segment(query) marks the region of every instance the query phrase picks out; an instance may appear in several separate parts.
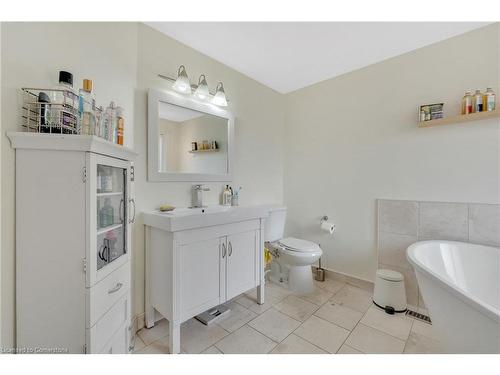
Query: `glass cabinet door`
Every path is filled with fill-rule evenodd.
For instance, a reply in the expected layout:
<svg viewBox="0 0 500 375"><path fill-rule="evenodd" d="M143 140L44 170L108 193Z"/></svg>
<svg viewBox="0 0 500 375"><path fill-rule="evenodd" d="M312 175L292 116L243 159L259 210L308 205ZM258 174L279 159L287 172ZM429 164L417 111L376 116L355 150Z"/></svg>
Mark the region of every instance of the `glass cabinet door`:
<svg viewBox="0 0 500 375"><path fill-rule="evenodd" d="M97 268L98 270L127 253L126 229L127 223L127 169L98 164L97 169L96 191L97 201Z"/></svg>

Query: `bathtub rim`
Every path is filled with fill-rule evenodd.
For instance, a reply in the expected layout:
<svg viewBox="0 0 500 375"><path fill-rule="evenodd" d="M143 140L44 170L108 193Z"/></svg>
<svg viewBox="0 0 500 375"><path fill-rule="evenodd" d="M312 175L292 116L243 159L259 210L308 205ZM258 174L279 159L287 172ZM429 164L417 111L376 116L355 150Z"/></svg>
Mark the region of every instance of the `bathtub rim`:
<svg viewBox="0 0 500 375"><path fill-rule="evenodd" d="M482 314L495 321L500 323L500 310L489 304L484 302L465 291L459 288L454 284L442 277L418 260L415 255L419 248L428 244L445 244L470 245L490 248L500 250L495 247L458 241L440 240L428 240L424 241L419 241L414 243L407 248L407 258L410 263L415 269L416 272L421 272L426 276L439 283L440 286L453 294L458 299L476 309Z"/></svg>

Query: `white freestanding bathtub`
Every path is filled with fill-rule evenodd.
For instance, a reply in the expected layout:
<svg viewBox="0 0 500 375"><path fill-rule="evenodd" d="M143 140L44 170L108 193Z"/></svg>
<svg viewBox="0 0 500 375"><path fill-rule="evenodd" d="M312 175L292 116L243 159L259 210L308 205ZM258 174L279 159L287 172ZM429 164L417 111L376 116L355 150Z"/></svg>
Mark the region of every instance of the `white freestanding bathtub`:
<svg viewBox="0 0 500 375"><path fill-rule="evenodd" d="M431 317L432 323L444 346L444 350L450 353L500 353L500 248L450 241L423 241L412 244L407 251L408 260L414 267L420 289Z"/></svg>

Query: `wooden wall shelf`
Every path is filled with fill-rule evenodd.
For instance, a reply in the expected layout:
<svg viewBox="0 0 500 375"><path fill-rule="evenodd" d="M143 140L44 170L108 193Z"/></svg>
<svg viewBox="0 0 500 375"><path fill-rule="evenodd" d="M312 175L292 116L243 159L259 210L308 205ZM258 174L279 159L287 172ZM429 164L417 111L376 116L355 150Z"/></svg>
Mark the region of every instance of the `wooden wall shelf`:
<svg viewBox="0 0 500 375"><path fill-rule="evenodd" d="M219 152L219 149L207 149L203 150L192 150L188 152L190 153L200 153L215 152Z"/></svg>
<svg viewBox="0 0 500 375"><path fill-rule="evenodd" d="M439 119L420 122L418 123L418 127L430 127L458 123L474 121L483 120L492 118L496 118L500 117L500 110L496 110L494 111L488 111L476 113L465 115L461 115Z"/></svg>

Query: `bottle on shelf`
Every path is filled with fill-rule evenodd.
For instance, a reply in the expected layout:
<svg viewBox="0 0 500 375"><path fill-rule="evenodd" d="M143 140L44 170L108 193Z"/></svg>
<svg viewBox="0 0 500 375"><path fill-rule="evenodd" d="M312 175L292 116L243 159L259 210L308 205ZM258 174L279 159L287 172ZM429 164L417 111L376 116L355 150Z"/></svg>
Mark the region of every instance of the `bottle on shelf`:
<svg viewBox="0 0 500 375"><path fill-rule="evenodd" d="M228 184L226 185L222 195L222 205L227 206L231 206L232 202L232 194Z"/></svg>
<svg viewBox="0 0 500 375"><path fill-rule="evenodd" d="M111 199L109 198L105 198L103 207L100 210L100 220L99 227L102 228L113 225L114 223L114 209L111 204Z"/></svg>
<svg viewBox="0 0 500 375"><path fill-rule="evenodd" d="M467 91L462 99L462 115L464 115L472 113L473 109L473 103L472 105L473 99L470 91Z"/></svg>
<svg viewBox="0 0 500 375"><path fill-rule="evenodd" d="M483 95L479 89L477 89L473 97L473 112L475 113L484 111L483 110Z"/></svg>
<svg viewBox="0 0 500 375"><path fill-rule="evenodd" d="M62 125L61 133L70 134L77 133L78 127L78 116L77 118L79 104L78 95L73 88L73 77L72 73L65 71L59 71L59 84L52 93L52 109L53 113L52 115L53 121L51 125L53 127L61 127ZM55 128L51 130L54 132Z"/></svg>
<svg viewBox="0 0 500 375"><path fill-rule="evenodd" d="M93 135L95 131L95 100L92 94L92 80L84 79L83 82L83 88L79 92L79 104L80 126L80 134L87 135Z"/></svg>
<svg viewBox="0 0 500 375"><path fill-rule="evenodd" d="M483 99L483 103L484 109L482 110L489 111L494 111L496 106L496 95L493 91L491 87L488 87L484 95Z"/></svg>
<svg viewBox="0 0 500 375"><path fill-rule="evenodd" d="M38 100L40 112L40 132L45 133L51 133L51 114L50 97L44 92L40 92L38 96Z"/></svg>
<svg viewBox="0 0 500 375"><path fill-rule="evenodd" d="M104 113L103 120L105 139L111 142L116 143L116 106L114 102L110 102L110 105L106 109Z"/></svg>
<svg viewBox="0 0 500 375"><path fill-rule="evenodd" d="M102 123L103 119L103 110L102 106L100 106L96 108L95 115L95 124L94 135L104 138L103 127Z"/></svg>
<svg viewBox="0 0 500 375"><path fill-rule="evenodd" d="M117 130L117 144L122 145L124 144L124 109L121 107L117 107L116 110Z"/></svg>
<svg viewBox="0 0 500 375"><path fill-rule="evenodd" d="M113 175L111 171L107 168L104 168L101 177L101 192L106 193L112 192L113 190Z"/></svg>

